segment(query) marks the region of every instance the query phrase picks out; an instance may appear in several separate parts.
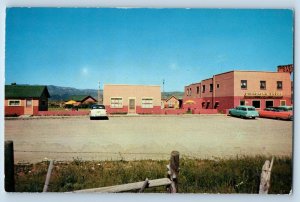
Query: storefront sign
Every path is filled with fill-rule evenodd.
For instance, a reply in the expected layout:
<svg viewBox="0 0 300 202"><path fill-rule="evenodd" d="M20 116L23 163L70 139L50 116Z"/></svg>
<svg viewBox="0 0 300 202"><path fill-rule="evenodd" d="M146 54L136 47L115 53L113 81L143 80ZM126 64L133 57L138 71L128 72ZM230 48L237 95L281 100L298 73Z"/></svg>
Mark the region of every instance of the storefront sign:
<svg viewBox="0 0 300 202"><path fill-rule="evenodd" d="M247 92L246 94L245 92L245 97L257 97L266 98L271 97L278 98L283 97L282 93L280 92Z"/></svg>

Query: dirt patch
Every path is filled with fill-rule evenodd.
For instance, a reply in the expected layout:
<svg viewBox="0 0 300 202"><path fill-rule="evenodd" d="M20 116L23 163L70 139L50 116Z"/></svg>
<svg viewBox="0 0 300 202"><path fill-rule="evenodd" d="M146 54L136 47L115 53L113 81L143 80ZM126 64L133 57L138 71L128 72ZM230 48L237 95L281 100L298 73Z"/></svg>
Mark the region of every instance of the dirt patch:
<svg viewBox="0 0 300 202"><path fill-rule="evenodd" d="M59 160L72 160L75 158L86 160L112 160L165 159L169 158L169 153L173 150L178 150L184 156L203 158L220 158L245 155L259 155L292 156L292 122L268 119L247 120L224 116L202 116L185 115L181 116L167 116L149 117L145 116L127 117L112 117L108 120L102 120L90 121L88 117L60 119L5 120L5 140L14 140L15 157L16 161L35 162L41 161L45 158Z"/></svg>

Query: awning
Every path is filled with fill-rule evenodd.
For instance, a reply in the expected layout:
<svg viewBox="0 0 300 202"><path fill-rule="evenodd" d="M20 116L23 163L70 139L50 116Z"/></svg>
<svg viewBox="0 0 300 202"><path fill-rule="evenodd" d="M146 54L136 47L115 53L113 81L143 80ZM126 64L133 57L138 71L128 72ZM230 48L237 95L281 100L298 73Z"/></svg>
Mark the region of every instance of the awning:
<svg viewBox="0 0 300 202"><path fill-rule="evenodd" d="M188 100L183 103L185 104L195 104L195 101L191 100Z"/></svg>
<svg viewBox="0 0 300 202"><path fill-rule="evenodd" d="M73 105L78 102L75 102L77 101L72 100L69 101L64 103L67 105Z"/></svg>

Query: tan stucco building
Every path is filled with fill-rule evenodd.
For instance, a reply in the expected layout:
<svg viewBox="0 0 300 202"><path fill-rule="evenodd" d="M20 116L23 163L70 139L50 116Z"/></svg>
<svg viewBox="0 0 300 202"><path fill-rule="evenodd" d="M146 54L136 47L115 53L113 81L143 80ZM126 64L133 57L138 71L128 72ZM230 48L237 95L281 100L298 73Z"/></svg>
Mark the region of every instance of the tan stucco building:
<svg viewBox="0 0 300 202"><path fill-rule="evenodd" d="M160 86L152 85L137 85L115 84L105 84L103 90L103 103L106 107L108 114L116 113L125 114L125 113L140 114L157 114L161 113L161 93Z"/></svg>

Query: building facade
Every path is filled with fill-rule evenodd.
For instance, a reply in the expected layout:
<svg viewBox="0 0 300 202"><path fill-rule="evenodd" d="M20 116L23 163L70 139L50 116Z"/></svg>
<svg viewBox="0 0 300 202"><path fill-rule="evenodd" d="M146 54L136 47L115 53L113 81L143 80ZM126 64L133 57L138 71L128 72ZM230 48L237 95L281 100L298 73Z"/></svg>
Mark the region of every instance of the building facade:
<svg viewBox="0 0 300 202"><path fill-rule="evenodd" d="M180 107L180 101L177 97L173 96L170 97L164 100L162 100L163 102L163 108L175 109L179 109Z"/></svg>
<svg viewBox="0 0 300 202"><path fill-rule="evenodd" d="M103 103L105 106L108 113L111 114L117 113L124 114L161 114L161 93L160 86L133 85L104 85L103 92Z"/></svg>
<svg viewBox="0 0 300 202"><path fill-rule="evenodd" d="M241 105L249 105L254 107L259 110L270 106L291 105L291 77L289 72L274 72L252 71L231 71L215 75L211 78L202 81L198 83L192 84L185 87L183 107L187 109L216 109L221 112L224 112L228 109ZM184 104L189 100L195 102L191 104Z"/></svg>
<svg viewBox="0 0 300 202"><path fill-rule="evenodd" d="M47 111L48 109L48 99L50 96L48 90L46 86L40 86L22 85L18 85L14 84L12 85L5 85L5 115L8 116L32 115L38 115L39 110L40 111Z"/></svg>

